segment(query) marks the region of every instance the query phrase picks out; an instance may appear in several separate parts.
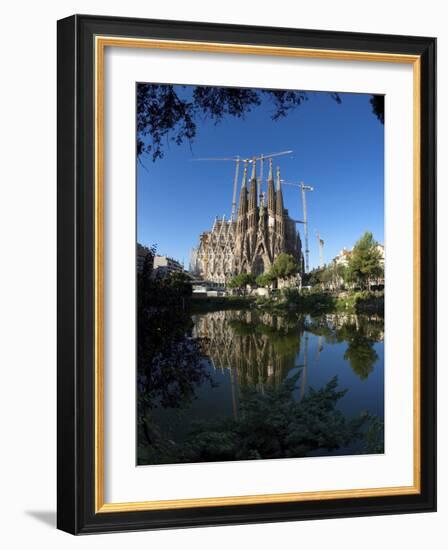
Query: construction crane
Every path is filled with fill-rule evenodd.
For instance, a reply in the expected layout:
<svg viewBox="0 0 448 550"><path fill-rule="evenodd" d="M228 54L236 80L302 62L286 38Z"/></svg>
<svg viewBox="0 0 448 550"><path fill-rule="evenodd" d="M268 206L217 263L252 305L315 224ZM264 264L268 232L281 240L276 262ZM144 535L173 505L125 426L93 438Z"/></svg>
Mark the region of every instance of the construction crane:
<svg viewBox="0 0 448 550"><path fill-rule="evenodd" d="M316 231L316 234L318 242L319 251L320 267L323 268L324 266L324 253L323 255L324 242L320 235L318 231Z"/></svg>
<svg viewBox="0 0 448 550"><path fill-rule="evenodd" d="M194 161L230 161L235 162L235 172L233 186L232 206L231 213L231 221L236 221L236 202L239 168L241 162L249 164L259 161L260 163L260 175L257 180L259 197L261 197L263 178L263 171L264 161L270 158L291 154L293 150L288 150L280 152L268 154L263 154L249 158L243 158L239 156L231 157L220 157L200 158L190 159Z"/></svg>
<svg viewBox="0 0 448 550"><path fill-rule="evenodd" d="M305 253L305 272L309 272L309 248L308 227L307 210L306 195L306 191L314 191L314 188L308 185L305 185L304 182L297 183L293 182L287 182L282 180L283 184L289 185L300 188L301 192L302 203L303 211L303 221L297 223L303 223L304 227Z"/></svg>

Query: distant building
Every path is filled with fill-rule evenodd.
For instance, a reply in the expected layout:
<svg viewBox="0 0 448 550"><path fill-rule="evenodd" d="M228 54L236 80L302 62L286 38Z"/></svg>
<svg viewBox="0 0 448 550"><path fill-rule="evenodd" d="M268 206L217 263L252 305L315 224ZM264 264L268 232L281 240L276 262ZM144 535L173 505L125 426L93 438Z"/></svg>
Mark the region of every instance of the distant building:
<svg viewBox="0 0 448 550"><path fill-rule="evenodd" d="M339 253L333 260L333 264L347 266L353 251L353 248L349 250L344 247ZM385 252L384 245L378 243L376 248L379 253L380 257L380 262L384 267L385 256Z"/></svg>
<svg viewBox="0 0 448 550"><path fill-rule="evenodd" d="M193 295L198 296L220 296L225 294L225 288L223 284L212 281L206 281L199 277L195 277L190 271L189 275L192 285Z"/></svg>
<svg viewBox="0 0 448 550"><path fill-rule="evenodd" d="M352 250L349 250L345 248L343 248L339 253L333 260L333 261L336 265L340 265L347 266L348 264L349 259L352 253Z"/></svg>
<svg viewBox="0 0 448 550"><path fill-rule="evenodd" d="M384 266L385 260L385 250L384 245L380 244L378 244L376 248L380 255L380 261L383 266Z"/></svg>
<svg viewBox="0 0 448 550"><path fill-rule="evenodd" d="M177 261L172 258L165 256L156 255L154 258L153 271L154 277L164 277L176 272L183 272L184 270L183 266Z"/></svg>

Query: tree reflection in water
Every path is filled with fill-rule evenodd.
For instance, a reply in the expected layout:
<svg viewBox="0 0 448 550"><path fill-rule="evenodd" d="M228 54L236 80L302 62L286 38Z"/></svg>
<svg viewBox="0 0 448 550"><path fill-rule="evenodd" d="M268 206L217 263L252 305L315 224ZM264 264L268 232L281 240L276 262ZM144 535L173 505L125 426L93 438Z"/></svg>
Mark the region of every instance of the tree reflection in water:
<svg viewBox="0 0 448 550"><path fill-rule="evenodd" d="M369 315L343 314L328 314L316 319L312 319L307 324L307 330L313 333L324 337L328 343L335 343L346 342L348 346L344 354L344 359L348 361L353 371L361 380L365 380L373 370L375 364L379 358L377 353L374 348L374 344L384 340L384 320L381 316L375 315Z"/></svg>
<svg viewBox="0 0 448 550"><path fill-rule="evenodd" d="M191 285L186 285L182 277L158 280L149 277L139 277L137 358L137 394L138 460L140 464L141 449L145 449L154 460L163 462L170 445L166 436L154 420L153 413L155 409L183 409L195 398L196 390L206 382L213 384L202 353L199 340L191 337L193 322L189 313L184 306L186 296L191 292Z"/></svg>
<svg viewBox="0 0 448 550"><path fill-rule="evenodd" d="M309 334L319 337L314 363L328 344L347 343L344 357L360 380L367 380L379 358L373 344L383 340L384 325L382 318L340 314L329 314L318 317L295 315L282 317L251 310L243 311L228 310L196 315L191 318L186 313L173 319L154 319L146 325L139 349L139 437L138 464L258 459L305 456L311 453L326 454L351 454L383 452L383 425L381 419L364 412L349 420L336 406L346 392L338 388L337 378L333 378L317 391L307 387L308 349ZM190 403L195 399L198 388L209 382L209 392L215 392L216 372L225 373L231 378L233 415L215 419L212 409L201 422L188 421ZM181 410L185 428L181 437L174 437L162 422L156 422L152 413L153 407Z"/></svg>

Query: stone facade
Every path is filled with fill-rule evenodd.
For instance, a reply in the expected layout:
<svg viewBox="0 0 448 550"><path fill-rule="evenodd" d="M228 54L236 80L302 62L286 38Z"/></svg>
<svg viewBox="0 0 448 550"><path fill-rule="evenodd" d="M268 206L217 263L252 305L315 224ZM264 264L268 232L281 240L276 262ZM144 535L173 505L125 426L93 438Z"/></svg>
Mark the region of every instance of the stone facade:
<svg viewBox="0 0 448 550"><path fill-rule="evenodd" d="M288 210L284 208L279 168L277 171L275 188L271 161L267 185L267 205L263 192L258 196L257 189L256 162L252 163L252 173L248 188L247 175L247 164L244 169L239 199L237 220L216 219L211 230L201 233L199 247L195 249L191 268L198 275L207 280L223 284L231 277L242 272L251 273L257 276L269 270L278 255L282 253L289 253L298 261L299 265L303 265L301 242L295 223L288 215Z"/></svg>

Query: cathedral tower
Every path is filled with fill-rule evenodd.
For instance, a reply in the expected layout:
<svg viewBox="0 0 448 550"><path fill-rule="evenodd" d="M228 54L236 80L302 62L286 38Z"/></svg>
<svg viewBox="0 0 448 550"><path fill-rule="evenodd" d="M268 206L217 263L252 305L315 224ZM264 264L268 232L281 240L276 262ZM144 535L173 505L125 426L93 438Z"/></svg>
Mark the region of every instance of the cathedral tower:
<svg viewBox="0 0 448 550"><path fill-rule="evenodd" d="M281 186L280 172L280 168L277 166L277 173L276 206L276 222L275 226L276 232L276 241L274 249L276 255L280 253L284 249L285 245L285 215L283 203L283 196Z"/></svg>
<svg viewBox="0 0 448 550"><path fill-rule="evenodd" d="M284 204L279 167L277 170L275 186L272 161L270 158L267 182L267 205L263 192L258 202L257 187L256 159L252 159L252 170L248 190L248 163L245 162L239 198L237 220L216 219L212 229L203 233L200 238L196 262L199 274L206 280L224 284L233 276L243 272L252 274L256 276L269 270L280 253L291 254L302 267L301 241L294 222L289 216ZM260 190L264 182L260 181Z"/></svg>
<svg viewBox="0 0 448 550"><path fill-rule="evenodd" d="M248 203L248 212L247 216L248 220L247 225L247 234L248 252L249 256L253 255L256 243L256 239L258 226L257 182L256 175L256 161L254 157L252 164L252 171L250 183Z"/></svg>

